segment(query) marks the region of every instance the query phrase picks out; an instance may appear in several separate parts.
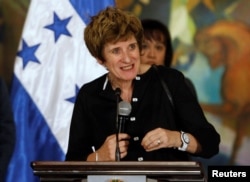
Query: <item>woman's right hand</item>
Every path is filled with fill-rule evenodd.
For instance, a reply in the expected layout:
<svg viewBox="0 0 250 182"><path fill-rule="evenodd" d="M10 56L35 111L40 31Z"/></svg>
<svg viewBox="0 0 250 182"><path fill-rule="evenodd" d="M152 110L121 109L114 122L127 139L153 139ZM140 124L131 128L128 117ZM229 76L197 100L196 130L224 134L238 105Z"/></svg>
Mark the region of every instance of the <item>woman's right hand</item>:
<svg viewBox="0 0 250 182"><path fill-rule="evenodd" d="M96 151L98 154L98 161L115 161L116 151L116 134L114 134L109 136L108 136L102 146ZM120 157L121 159L125 157L127 154L128 147L129 143L130 136L128 134L124 133L119 133L118 136L119 145L120 153Z"/></svg>

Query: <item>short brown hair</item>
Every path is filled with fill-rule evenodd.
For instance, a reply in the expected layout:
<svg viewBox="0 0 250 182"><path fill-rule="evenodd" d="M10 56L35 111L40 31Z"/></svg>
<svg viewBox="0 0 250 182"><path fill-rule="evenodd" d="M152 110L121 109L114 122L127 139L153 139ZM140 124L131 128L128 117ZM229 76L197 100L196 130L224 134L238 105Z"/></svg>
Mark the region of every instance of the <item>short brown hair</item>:
<svg viewBox="0 0 250 182"><path fill-rule="evenodd" d="M100 12L95 16L91 17L91 21L85 29L84 34L84 39L87 47L90 52L94 57L99 59L105 61L102 55L103 50L105 43L115 43L120 40L125 40L134 35L137 42L140 50L141 50L143 38L143 29L140 20L134 15L132 13L126 12L114 7L108 7Z"/></svg>

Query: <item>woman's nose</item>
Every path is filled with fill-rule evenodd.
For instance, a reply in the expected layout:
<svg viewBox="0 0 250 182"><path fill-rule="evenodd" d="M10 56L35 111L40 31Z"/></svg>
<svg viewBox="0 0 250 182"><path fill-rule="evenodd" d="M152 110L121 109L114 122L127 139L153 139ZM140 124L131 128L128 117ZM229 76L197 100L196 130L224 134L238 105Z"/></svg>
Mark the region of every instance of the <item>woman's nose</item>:
<svg viewBox="0 0 250 182"><path fill-rule="evenodd" d="M149 57L153 57L153 59L156 55L154 50L153 49L149 49L148 51L148 55Z"/></svg>
<svg viewBox="0 0 250 182"><path fill-rule="evenodd" d="M130 61L130 53L128 51L124 51L122 57L123 55L123 61L127 63L131 62Z"/></svg>

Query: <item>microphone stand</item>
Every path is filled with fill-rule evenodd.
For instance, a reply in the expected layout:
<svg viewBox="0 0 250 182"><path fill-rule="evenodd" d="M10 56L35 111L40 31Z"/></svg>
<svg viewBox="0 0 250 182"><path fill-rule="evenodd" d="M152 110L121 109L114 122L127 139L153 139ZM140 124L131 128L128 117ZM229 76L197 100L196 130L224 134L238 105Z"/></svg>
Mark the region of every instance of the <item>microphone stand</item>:
<svg viewBox="0 0 250 182"><path fill-rule="evenodd" d="M121 91L120 88L116 88L115 92L116 96L117 109L116 112L116 130L117 128L116 135L116 144L115 159L116 161L120 161L120 156L119 141L118 135L119 133L119 127L120 129L119 122L119 108L118 108Z"/></svg>

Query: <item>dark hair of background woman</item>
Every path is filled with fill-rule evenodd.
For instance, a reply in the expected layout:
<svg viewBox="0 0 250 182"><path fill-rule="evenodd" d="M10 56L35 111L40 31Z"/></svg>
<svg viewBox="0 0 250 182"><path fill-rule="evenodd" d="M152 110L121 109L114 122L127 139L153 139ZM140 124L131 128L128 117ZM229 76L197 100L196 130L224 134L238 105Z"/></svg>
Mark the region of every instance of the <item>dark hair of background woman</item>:
<svg viewBox="0 0 250 182"><path fill-rule="evenodd" d="M165 66L170 67L172 62L173 56L173 50L171 42L171 36L169 31L165 25L159 21L154 19L143 19L142 21L141 19L142 27L143 25L145 39L150 40L156 40L161 42L163 41L166 47L166 51L164 63ZM163 39L165 40L162 40Z"/></svg>

